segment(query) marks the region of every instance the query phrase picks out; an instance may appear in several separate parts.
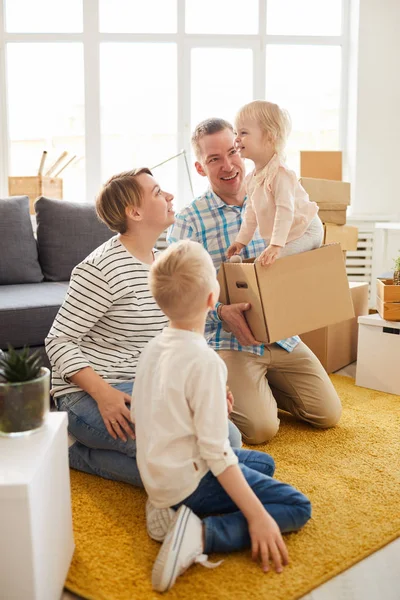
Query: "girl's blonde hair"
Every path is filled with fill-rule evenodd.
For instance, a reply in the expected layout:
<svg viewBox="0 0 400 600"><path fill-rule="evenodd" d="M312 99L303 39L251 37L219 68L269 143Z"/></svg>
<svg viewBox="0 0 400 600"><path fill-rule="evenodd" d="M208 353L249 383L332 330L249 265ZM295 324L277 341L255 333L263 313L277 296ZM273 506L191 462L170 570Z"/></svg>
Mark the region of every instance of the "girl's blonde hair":
<svg viewBox="0 0 400 600"><path fill-rule="evenodd" d="M143 173L152 175L152 172L147 168L140 168L120 173L110 178L103 187L96 200L96 211L98 216L111 230L122 234L126 232L127 226L126 208L130 206L139 207L141 204L143 194L143 190L136 178Z"/></svg>
<svg viewBox="0 0 400 600"><path fill-rule="evenodd" d="M235 118L235 124L237 128L240 123L245 120L250 120L255 121L264 133L269 137L270 141L274 144L276 152L280 157L284 157L284 152L287 140L291 130L291 120L289 114L286 110L281 108L276 104L262 100L256 100L241 107L238 112Z"/></svg>

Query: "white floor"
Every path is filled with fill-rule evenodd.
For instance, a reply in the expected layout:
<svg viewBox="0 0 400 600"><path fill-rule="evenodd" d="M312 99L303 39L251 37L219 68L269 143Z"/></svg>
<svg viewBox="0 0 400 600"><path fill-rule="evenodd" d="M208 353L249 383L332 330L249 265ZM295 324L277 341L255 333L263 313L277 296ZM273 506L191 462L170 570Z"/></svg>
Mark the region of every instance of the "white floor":
<svg viewBox="0 0 400 600"><path fill-rule="evenodd" d="M300 600L400 600L400 538L398 539L324 584L305 596ZM338 374L355 378L355 363L339 371ZM65 591L61 600L71 600L79 598L69 592ZM400 490L399 492L399 511L400 509Z"/></svg>

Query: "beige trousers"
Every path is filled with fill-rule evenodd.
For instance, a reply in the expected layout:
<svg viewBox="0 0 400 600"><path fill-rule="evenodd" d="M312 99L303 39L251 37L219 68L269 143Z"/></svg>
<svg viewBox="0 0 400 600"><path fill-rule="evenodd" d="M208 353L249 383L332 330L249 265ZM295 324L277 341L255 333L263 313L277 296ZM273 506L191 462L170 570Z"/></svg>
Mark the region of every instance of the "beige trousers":
<svg viewBox="0 0 400 600"><path fill-rule="evenodd" d="M341 415L341 402L327 374L318 359L304 343L300 342L291 353L274 344L265 347L264 356L259 356L245 352L226 350L217 351L228 367L228 384L234 396L234 408L231 418L241 432L245 443L250 444L259 444L272 439L279 429L278 409L281 409L318 428L329 428L337 424Z"/></svg>

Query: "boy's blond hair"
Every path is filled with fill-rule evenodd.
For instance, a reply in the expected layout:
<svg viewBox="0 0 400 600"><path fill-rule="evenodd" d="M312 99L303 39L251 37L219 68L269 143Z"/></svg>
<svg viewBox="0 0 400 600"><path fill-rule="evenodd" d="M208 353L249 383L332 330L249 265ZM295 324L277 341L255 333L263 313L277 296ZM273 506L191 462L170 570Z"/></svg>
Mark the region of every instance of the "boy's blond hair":
<svg viewBox="0 0 400 600"><path fill-rule="evenodd" d="M122 172L110 178L103 187L96 200L96 209L98 217L113 231L123 234L126 232L127 228L126 208L130 206L138 207L141 205L143 190L136 178L143 173L152 175L152 172L147 168L139 168L133 170Z"/></svg>
<svg viewBox="0 0 400 600"><path fill-rule="evenodd" d="M291 130L291 120L289 114L286 110L281 108L276 104L262 100L256 100L241 107L238 112L235 118L235 124L237 128L243 120L250 120L255 121L264 133L269 137L270 141L274 144L276 153L284 159L284 151L289 134Z"/></svg>
<svg viewBox="0 0 400 600"><path fill-rule="evenodd" d="M194 318L204 311L209 294L217 289L216 278L216 272L210 256L201 244L186 239L170 245L155 261L150 269L149 280L151 293L161 309L168 318L174 321L186 321Z"/></svg>

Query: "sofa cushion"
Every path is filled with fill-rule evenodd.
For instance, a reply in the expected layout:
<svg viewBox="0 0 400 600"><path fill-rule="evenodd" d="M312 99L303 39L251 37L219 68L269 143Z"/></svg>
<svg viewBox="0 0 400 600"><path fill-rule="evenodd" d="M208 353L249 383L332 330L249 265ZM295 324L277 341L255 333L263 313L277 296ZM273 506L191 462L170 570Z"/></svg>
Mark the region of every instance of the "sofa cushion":
<svg viewBox="0 0 400 600"><path fill-rule="evenodd" d="M38 253L36 241L34 237L29 210L29 200L27 196L17 196L0 200L0 285L26 283L36 283L43 280L43 274L38 259Z"/></svg>
<svg viewBox="0 0 400 600"><path fill-rule="evenodd" d="M8 344L18 348L25 345L34 346L42 346L68 289L69 282L60 282L56 283L44 282L34 284L8 285L1 286L0 301L0 348L6 349Z"/></svg>
<svg viewBox="0 0 400 600"><path fill-rule="evenodd" d="M97 217L94 204L72 202L63 200L58 200L41 197L35 203L39 257L42 270L47 281L64 281L69 280L73 268L95 249L115 234L102 223Z"/></svg>

